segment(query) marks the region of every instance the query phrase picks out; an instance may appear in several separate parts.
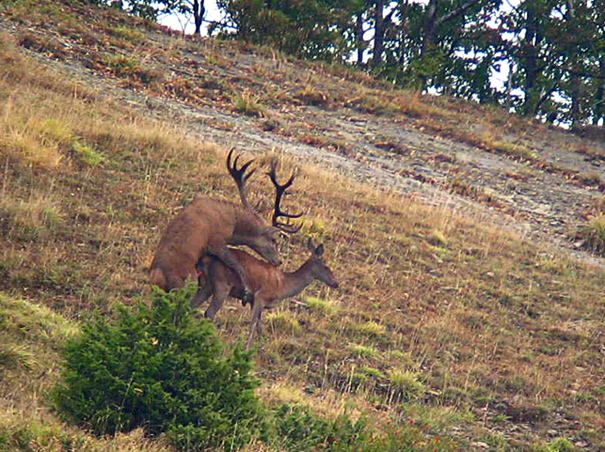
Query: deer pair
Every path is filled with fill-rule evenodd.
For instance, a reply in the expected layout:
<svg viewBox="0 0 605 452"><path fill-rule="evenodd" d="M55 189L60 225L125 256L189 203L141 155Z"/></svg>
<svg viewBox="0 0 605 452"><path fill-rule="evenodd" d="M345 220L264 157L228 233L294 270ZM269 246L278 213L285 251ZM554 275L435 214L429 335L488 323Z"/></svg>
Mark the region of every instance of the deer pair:
<svg viewBox="0 0 605 452"><path fill-rule="evenodd" d="M295 174L283 186L278 183L276 173L276 161L272 162L268 175L276 190L275 202L271 226L267 225L259 212L252 208L246 199L245 184L255 170L248 171L253 159L238 167L239 155L232 162L233 150L227 156L227 169L238 187L241 205L206 197L199 197L185 207L170 223L161 239L152 263L150 276L151 282L166 291L182 287L188 279L198 277L200 287L192 301L192 307L198 307L212 295L213 300L205 315L211 319L221 307L225 297L230 296L241 299L244 303L251 303L252 318L247 346L251 345L254 331L261 332L260 322L263 310L272 306L278 301L297 294L314 280L319 279L332 287L338 285L332 273L322 260L323 246L315 247L310 240L308 246L311 256L296 272L286 273L277 268L281 263L275 238L276 232L296 233L300 228L279 221L280 217L298 218L303 214L290 214L282 211L280 205L284 193L293 183ZM246 245L254 250L270 263L263 261L241 250L233 249L228 245Z"/></svg>

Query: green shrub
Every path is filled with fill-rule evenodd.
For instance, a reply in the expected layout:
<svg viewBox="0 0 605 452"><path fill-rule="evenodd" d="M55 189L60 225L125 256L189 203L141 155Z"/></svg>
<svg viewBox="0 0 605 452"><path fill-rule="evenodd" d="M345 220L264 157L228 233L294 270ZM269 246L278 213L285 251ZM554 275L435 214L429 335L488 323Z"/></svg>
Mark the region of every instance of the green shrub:
<svg viewBox="0 0 605 452"><path fill-rule="evenodd" d="M605 215L603 214L593 218L589 223L578 228L575 239L581 239L581 246L598 255L605 256Z"/></svg>
<svg viewBox="0 0 605 452"><path fill-rule="evenodd" d="M167 294L156 288L151 307L139 302L134 307L118 306L115 320L109 321L99 315L82 325L82 335L69 341L64 350L65 364L62 382L53 389L52 396L55 407L62 416L99 434L127 431L143 426L150 435L166 432L178 448L189 451L203 450L209 447L225 447L228 451L240 448L261 432L264 415L261 405L253 391L259 384L251 375L251 357L238 346L228 355L224 354L213 325L207 320L197 320L193 317L189 303L193 287Z"/></svg>
<svg viewBox="0 0 605 452"><path fill-rule="evenodd" d="M455 439L445 436L431 437L415 426L392 426L386 427L385 432L380 432L374 428L370 428L364 418L353 422L347 414L343 414L332 420L322 418L305 407L286 405L274 408L275 443L271 445L278 450L298 452L317 451L344 452L450 452L462 450L459 443Z"/></svg>
<svg viewBox="0 0 605 452"><path fill-rule="evenodd" d="M276 431L279 443L278 448L299 452L322 450L331 451L355 451L364 449L363 445L367 443L369 435L364 419L353 422L347 415L342 415L333 420L327 420L314 414L307 407L292 406L285 404L275 409Z"/></svg>
<svg viewBox="0 0 605 452"><path fill-rule="evenodd" d="M83 142L77 141L73 143L72 147L77 156L79 157L82 162L90 166L95 166L103 161L103 157L96 151L92 145Z"/></svg>
<svg viewBox="0 0 605 452"><path fill-rule="evenodd" d="M548 445L546 450L549 452L573 452L577 450L575 446L568 439L564 438L556 438Z"/></svg>

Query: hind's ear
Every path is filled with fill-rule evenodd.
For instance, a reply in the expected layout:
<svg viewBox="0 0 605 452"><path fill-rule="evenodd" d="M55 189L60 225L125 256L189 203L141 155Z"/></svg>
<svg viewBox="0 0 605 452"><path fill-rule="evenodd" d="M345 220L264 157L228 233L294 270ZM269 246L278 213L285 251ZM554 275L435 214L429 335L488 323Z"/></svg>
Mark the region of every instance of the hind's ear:
<svg viewBox="0 0 605 452"><path fill-rule="evenodd" d="M324 253L324 249L323 244L321 244L314 250L314 254L318 257L322 257L323 253Z"/></svg>
<svg viewBox="0 0 605 452"><path fill-rule="evenodd" d="M314 253L316 249L316 247L313 241L312 237L308 237L307 246L308 251Z"/></svg>

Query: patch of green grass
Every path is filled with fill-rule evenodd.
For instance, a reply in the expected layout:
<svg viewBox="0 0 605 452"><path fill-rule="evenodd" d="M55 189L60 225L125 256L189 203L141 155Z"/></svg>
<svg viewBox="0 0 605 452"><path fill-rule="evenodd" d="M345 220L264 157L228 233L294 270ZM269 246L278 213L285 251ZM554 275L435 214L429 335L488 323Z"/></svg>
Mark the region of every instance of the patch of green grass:
<svg viewBox="0 0 605 452"><path fill-rule="evenodd" d="M338 305L334 301L326 300L320 298L309 296L310 297L305 297L305 301L309 307L310 310L319 314L330 317L338 313L340 309Z"/></svg>
<svg viewBox="0 0 605 452"><path fill-rule="evenodd" d="M372 377L379 379L385 379L386 377L384 373L379 369L365 366L359 370L359 372Z"/></svg>
<svg viewBox="0 0 605 452"><path fill-rule="evenodd" d="M375 347L359 344L350 344L348 348L350 352L354 357L361 358L375 358L379 356L380 352Z"/></svg>
<svg viewBox="0 0 605 452"><path fill-rule="evenodd" d="M267 323L272 330L283 332L292 333L296 333L301 331L301 327L296 315L289 311L283 311L281 312L269 313L266 317Z"/></svg>
<svg viewBox="0 0 605 452"><path fill-rule="evenodd" d="M260 96L254 95L245 89L241 94L235 94L232 99L233 103L233 106L235 110L248 116L259 117L265 117L265 107L261 104L260 100Z"/></svg>
<svg viewBox="0 0 605 452"><path fill-rule="evenodd" d="M326 228L325 222L320 218L313 217L311 218L306 218L302 219L301 223L302 225L301 229L301 233L309 235L319 240L323 238Z"/></svg>
<svg viewBox="0 0 605 452"><path fill-rule="evenodd" d="M130 75L134 73L139 67L139 62L132 57L127 56L123 55L108 55L105 62L115 75L121 76Z"/></svg>
<svg viewBox="0 0 605 452"><path fill-rule="evenodd" d="M145 85L154 87L164 80L163 73L149 67L143 66L134 56L120 55L110 55L106 57L105 62L107 66L113 74L119 77L128 78L134 81L139 82Z"/></svg>
<svg viewBox="0 0 605 452"><path fill-rule="evenodd" d="M14 344L0 343L0 368L13 368L22 367L27 370L32 370L38 362L34 353L26 346L19 344Z"/></svg>
<svg viewBox="0 0 605 452"><path fill-rule="evenodd" d="M605 215L598 215L590 220L589 223L583 226L579 227L574 238L581 240L581 246L585 249L587 249L596 254L605 256Z"/></svg>
<svg viewBox="0 0 605 452"><path fill-rule="evenodd" d="M579 449L569 440L565 438L555 438L546 445L538 446L537 450L540 452L577 452Z"/></svg>
<svg viewBox="0 0 605 452"><path fill-rule="evenodd" d="M96 166L103 162L104 160L103 156L95 149L93 145L87 143L82 141L76 141L72 144L72 148L80 160L87 165L92 166Z"/></svg>
<svg viewBox="0 0 605 452"><path fill-rule="evenodd" d="M501 153L517 158L530 161L534 161L539 158L537 153L528 148L524 146L504 141L489 141L485 143L495 152Z"/></svg>
<svg viewBox="0 0 605 452"><path fill-rule="evenodd" d="M74 137L74 133L70 124L58 118L48 118L40 123L40 132L44 135L63 145L70 143Z"/></svg>
<svg viewBox="0 0 605 452"><path fill-rule="evenodd" d="M145 36L142 32L136 29L129 27L124 26L120 26L112 29L112 34L117 37L125 39L136 43L144 41Z"/></svg>
<svg viewBox="0 0 605 452"><path fill-rule="evenodd" d="M26 242L35 241L42 237L55 233L64 223L64 214L60 206L53 199L42 196L38 197L33 196L27 200L16 200L8 197L4 199L0 200L0 225L6 226L0 229L0 234L3 232L8 237L14 240Z"/></svg>
<svg viewBox="0 0 605 452"><path fill-rule="evenodd" d="M3 329L6 332L45 342L50 341L56 343L61 343L65 340L75 336L79 331L78 326L56 313L46 306L37 304L23 299L16 299L0 293L0 318L4 318Z"/></svg>
<svg viewBox="0 0 605 452"><path fill-rule="evenodd" d="M414 400L420 398L426 392L426 386L421 380L421 376L419 373L395 368L396 369L391 369L386 373L392 390L400 399L408 401Z"/></svg>
<svg viewBox="0 0 605 452"><path fill-rule="evenodd" d="M386 332L386 328L385 326L374 321L369 321L367 322L353 325L354 329L364 335L373 338L377 338L383 336Z"/></svg>
<svg viewBox="0 0 605 452"><path fill-rule="evenodd" d="M437 230L432 232L428 238L428 243L436 247L443 248L447 248L448 242L448 241L443 232Z"/></svg>
<svg viewBox="0 0 605 452"><path fill-rule="evenodd" d="M569 276L573 274L574 269L570 262L555 256L545 256L537 262L540 268L546 271L555 275L564 275Z"/></svg>

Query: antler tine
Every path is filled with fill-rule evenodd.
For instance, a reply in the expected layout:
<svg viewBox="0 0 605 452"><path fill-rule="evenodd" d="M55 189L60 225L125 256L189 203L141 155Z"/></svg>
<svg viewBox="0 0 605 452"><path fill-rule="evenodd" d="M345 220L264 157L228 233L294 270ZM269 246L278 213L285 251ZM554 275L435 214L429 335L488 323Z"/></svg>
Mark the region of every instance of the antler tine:
<svg viewBox="0 0 605 452"><path fill-rule="evenodd" d="M245 192L245 183L252 175L256 171L256 167L247 173L246 172L255 159L252 159L237 168L238 162L242 154L238 154L232 163L232 158L235 148L232 148L227 157L227 168L231 176L234 180L238 188L238 189L242 203L247 209L253 210L247 200Z"/></svg>
<svg viewBox="0 0 605 452"><path fill-rule="evenodd" d="M303 214L302 212L298 214L292 214L281 211L280 205L282 197L287 189L291 186L297 174L293 172L289 180L283 184L279 184L276 175L277 163L274 159L271 163L271 170L267 173L276 189L276 196L272 221L274 226L288 233L296 233L301 229L302 225L295 226L288 223L279 222L279 217L292 218L300 218Z"/></svg>

